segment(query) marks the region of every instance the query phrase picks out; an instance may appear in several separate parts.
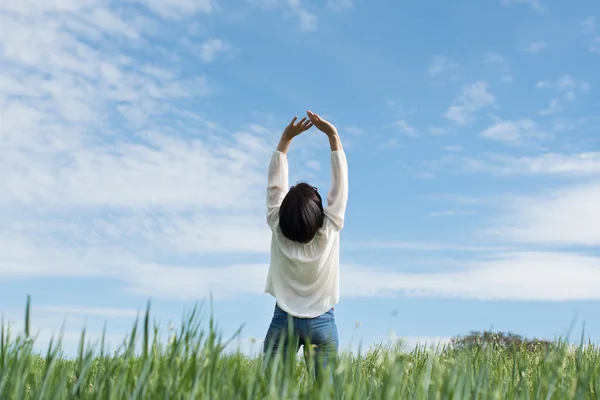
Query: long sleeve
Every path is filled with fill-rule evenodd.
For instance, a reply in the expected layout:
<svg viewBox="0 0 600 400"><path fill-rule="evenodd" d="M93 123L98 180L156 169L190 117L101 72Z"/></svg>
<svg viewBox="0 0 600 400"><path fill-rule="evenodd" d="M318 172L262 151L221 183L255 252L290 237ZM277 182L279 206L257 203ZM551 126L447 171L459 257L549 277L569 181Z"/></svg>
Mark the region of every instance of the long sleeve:
<svg viewBox="0 0 600 400"><path fill-rule="evenodd" d="M286 155L279 151L275 151L272 156L269 166L268 174L267 193L267 199L266 203L267 209L267 222L272 228L277 223L279 208L288 190L288 164Z"/></svg>
<svg viewBox="0 0 600 400"><path fill-rule="evenodd" d="M348 197L348 169L346 156L343 150L340 150L331 152L332 181L332 185L327 197L327 205L324 210L324 212L330 219L337 230L342 230L344 225L344 220Z"/></svg>

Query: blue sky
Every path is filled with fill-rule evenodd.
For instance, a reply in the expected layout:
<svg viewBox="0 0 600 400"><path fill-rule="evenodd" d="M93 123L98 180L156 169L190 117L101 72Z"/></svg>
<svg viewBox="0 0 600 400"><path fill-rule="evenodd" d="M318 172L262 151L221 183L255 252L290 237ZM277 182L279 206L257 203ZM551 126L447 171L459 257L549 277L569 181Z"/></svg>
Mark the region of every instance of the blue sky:
<svg viewBox="0 0 600 400"><path fill-rule="evenodd" d="M591 0L569 4L557 1L531 0L369 2L356 0L245 0L233 1L191 0L57 0L7 0L0 5L0 67L0 312L19 330L27 293L33 295L33 329L40 332L40 348L65 319L65 347L71 352L85 323L91 338L100 334L104 321L114 348L151 297L155 316L165 327L212 292L216 317L226 336L244 324L241 346L257 348L270 322L274 300L263 292L267 270L270 233L265 221L264 201L268 159L289 119L311 108L338 126L349 160L350 196L341 245L341 302L335 310L343 348L399 337L436 343L473 330L494 329L551 339L570 330L579 338L584 321L586 338L600 341L600 134L600 73L600 4ZM314 129L295 140L289 154L292 183L302 179L326 190L330 180L328 146L324 136Z"/></svg>

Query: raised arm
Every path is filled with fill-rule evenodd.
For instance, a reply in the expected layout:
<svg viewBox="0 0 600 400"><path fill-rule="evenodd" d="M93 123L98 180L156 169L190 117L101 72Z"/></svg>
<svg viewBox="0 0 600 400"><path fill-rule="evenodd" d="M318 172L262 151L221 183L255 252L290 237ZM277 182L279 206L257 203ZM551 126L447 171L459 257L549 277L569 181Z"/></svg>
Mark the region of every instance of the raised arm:
<svg viewBox="0 0 600 400"><path fill-rule="evenodd" d="M279 208L288 190L288 166L287 157L285 153L279 150L279 145L271 157L268 171L267 194L267 200L266 204L267 208L267 222L272 228L277 223ZM289 142L287 144L289 147Z"/></svg>
<svg viewBox="0 0 600 400"><path fill-rule="evenodd" d="M346 157L343 150L333 150L332 146L331 158L332 178L331 187L327 197L327 205L324 209L324 213L330 218L337 230L342 230L344 225L344 221L348 197L348 170Z"/></svg>
<svg viewBox="0 0 600 400"><path fill-rule="evenodd" d="M330 219L337 230L342 230L344 225L344 221L348 197L348 172L347 161L337 129L330 123L310 111L306 111L309 118L314 125L328 136L331 152L332 182L330 190L327 197L327 205L324 209L324 213Z"/></svg>
<svg viewBox="0 0 600 400"><path fill-rule="evenodd" d="M277 224L278 218L279 208L288 190L288 171L287 152L293 138L312 127L312 123L305 118L296 123L297 116L295 117L285 129L278 144L276 149L271 158L268 171L267 192L267 198L266 202L267 210L267 222L272 228Z"/></svg>

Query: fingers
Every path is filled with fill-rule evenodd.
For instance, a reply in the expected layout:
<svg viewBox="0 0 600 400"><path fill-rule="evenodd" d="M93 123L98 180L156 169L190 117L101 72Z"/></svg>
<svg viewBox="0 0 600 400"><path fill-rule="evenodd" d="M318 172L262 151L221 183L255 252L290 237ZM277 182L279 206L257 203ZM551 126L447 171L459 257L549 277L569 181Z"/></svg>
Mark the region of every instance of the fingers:
<svg viewBox="0 0 600 400"><path fill-rule="evenodd" d="M303 130L301 131L305 131L309 129L313 126L313 123L309 120L306 121L306 122L302 124L300 128Z"/></svg>
<svg viewBox="0 0 600 400"><path fill-rule="evenodd" d="M305 117L299 122L297 126L301 131L305 131L309 129L313 124L310 119L308 119Z"/></svg>
<svg viewBox="0 0 600 400"><path fill-rule="evenodd" d="M316 116L316 114L310 113L309 115L308 113L308 118L304 117L298 121L297 122L298 117L296 116L293 118L288 126L291 127L298 129L301 132L305 131L311 128L314 124L315 120L314 121L314 116Z"/></svg>
<svg viewBox="0 0 600 400"><path fill-rule="evenodd" d="M307 110L307 114L310 119L314 122L316 122L320 121L321 118L316 114L309 110Z"/></svg>

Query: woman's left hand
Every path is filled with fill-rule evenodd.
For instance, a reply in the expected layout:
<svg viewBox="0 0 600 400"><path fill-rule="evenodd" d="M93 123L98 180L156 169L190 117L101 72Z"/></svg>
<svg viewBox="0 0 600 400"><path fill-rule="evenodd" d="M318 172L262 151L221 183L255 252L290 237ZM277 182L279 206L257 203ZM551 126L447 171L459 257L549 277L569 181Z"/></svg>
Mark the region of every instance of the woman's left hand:
<svg viewBox="0 0 600 400"><path fill-rule="evenodd" d="M288 126L285 129L282 135L282 139L291 140L303 132L311 128L313 124L309 119L305 117L296 123L297 116L292 119L292 120Z"/></svg>

